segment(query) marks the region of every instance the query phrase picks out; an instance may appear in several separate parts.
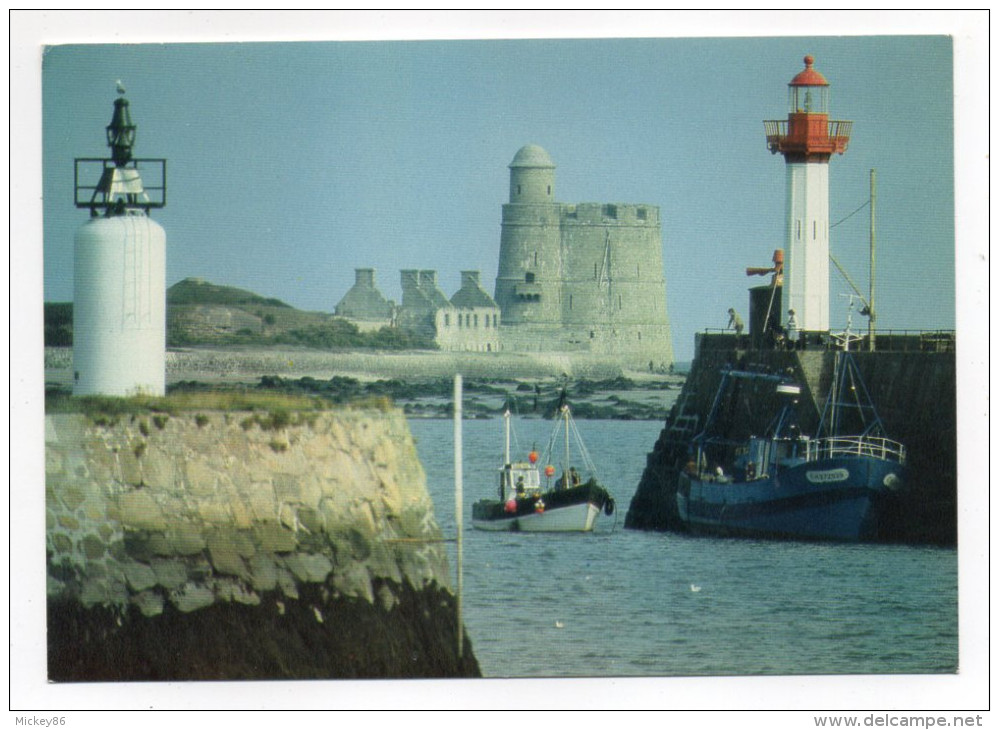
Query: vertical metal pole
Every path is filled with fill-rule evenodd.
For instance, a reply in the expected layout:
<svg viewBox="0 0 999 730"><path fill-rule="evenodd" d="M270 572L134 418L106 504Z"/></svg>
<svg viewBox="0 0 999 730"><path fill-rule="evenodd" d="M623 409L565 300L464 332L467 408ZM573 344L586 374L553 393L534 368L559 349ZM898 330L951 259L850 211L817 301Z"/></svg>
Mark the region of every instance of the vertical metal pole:
<svg viewBox="0 0 999 730"><path fill-rule="evenodd" d="M504 410L504 435L505 433L504 441L505 445L504 450L504 466L505 466L511 463L510 458L510 425L511 413L509 409Z"/></svg>
<svg viewBox="0 0 999 730"><path fill-rule="evenodd" d="M571 486L569 479L570 457L569 450L570 446L569 433L569 414L568 405L563 405L563 413L565 424L565 464L563 488L567 488Z"/></svg>
<svg viewBox="0 0 999 730"><path fill-rule="evenodd" d="M462 608L463 582L463 490L462 473L463 469L462 458L463 449L462 436L462 378L461 374L456 374L454 380L454 442L455 516L457 528L456 534L457 544L457 651L459 662L463 657L463 631Z"/></svg>
<svg viewBox="0 0 999 730"><path fill-rule="evenodd" d="M872 168L870 172L870 275L868 304L869 310L869 351L875 351L875 320L876 316L875 301L876 249L875 211L876 205L876 170Z"/></svg>

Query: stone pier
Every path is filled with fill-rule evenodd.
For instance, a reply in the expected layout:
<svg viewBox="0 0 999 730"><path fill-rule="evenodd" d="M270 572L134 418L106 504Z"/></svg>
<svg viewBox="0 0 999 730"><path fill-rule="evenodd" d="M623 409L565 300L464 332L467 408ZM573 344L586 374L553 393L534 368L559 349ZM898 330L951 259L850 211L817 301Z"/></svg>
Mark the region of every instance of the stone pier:
<svg viewBox="0 0 999 730"><path fill-rule="evenodd" d="M198 412L122 415L49 414L46 418L46 517L49 677L55 681L285 678L478 676L479 670L466 637L464 657L458 658L456 614L446 553L412 438L401 410L372 408L316 412Z"/></svg>

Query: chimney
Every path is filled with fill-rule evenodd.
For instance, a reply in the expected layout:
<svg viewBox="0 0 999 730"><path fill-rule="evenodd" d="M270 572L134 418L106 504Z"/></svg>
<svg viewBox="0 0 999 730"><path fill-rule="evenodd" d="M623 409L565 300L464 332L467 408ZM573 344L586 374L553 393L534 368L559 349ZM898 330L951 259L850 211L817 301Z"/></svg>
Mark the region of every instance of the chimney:
<svg viewBox="0 0 999 730"><path fill-rule="evenodd" d="M461 288L471 287L476 288L480 288L480 272L476 270L474 271L461 271Z"/></svg>
<svg viewBox="0 0 999 730"><path fill-rule="evenodd" d="M400 278L403 295L403 306L412 306L414 296L419 297L420 274L418 270L401 270L400 274Z"/></svg>
<svg viewBox="0 0 999 730"><path fill-rule="evenodd" d="M369 288L374 288L375 284L374 280L375 274L375 270L372 268L359 268L355 270L355 285L357 286Z"/></svg>
<svg viewBox="0 0 999 730"><path fill-rule="evenodd" d="M421 270L419 273L419 283L421 287L433 288L437 286L437 272L434 270Z"/></svg>

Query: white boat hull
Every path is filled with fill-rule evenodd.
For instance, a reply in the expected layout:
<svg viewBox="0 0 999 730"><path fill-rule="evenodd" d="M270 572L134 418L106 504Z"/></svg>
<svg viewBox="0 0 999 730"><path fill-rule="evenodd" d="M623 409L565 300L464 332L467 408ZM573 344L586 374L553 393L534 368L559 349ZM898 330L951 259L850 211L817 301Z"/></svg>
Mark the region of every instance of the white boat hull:
<svg viewBox="0 0 999 730"><path fill-rule="evenodd" d="M585 502L534 513L507 518L483 520L473 518L473 526L477 529L489 531L552 532L588 532L593 530L601 509L592 503Z"/></svg>

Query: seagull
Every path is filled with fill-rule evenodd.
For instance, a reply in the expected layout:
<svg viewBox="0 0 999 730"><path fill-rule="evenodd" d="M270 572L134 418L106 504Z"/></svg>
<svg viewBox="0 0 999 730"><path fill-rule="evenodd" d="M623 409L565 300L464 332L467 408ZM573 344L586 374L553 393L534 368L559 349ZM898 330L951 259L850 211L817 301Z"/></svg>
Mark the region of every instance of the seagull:
<svg viewBox="0 0 999 730"><path fill-rule="evenodd" d="M122 95L126 93L126 89L121 80L119 78L116 82L116 87L117 93Z"/></svg>
<svg viewBox="0 0 999 730"><path fill-rule="evenodd" d="M690 591L696 593L701 591L701 586L692 583L691 585L690 583Z"/></svg>
<svg viewBox="0 0 999 730"><path fill-rule="evenodd" d="M564 622L560 621L561 620L556 620L555 623L555 627L560 629L565 627L564 626Z"/></svg>

